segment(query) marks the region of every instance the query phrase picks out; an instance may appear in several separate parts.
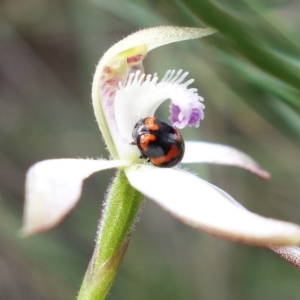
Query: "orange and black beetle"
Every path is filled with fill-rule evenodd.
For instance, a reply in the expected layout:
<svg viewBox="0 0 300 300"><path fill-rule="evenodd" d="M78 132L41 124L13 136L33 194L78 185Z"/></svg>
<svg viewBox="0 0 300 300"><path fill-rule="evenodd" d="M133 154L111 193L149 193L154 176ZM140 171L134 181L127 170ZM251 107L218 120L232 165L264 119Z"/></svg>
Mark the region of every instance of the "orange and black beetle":
<svg viewBox="0 0 300 300"><path fill-rule="evenodd" d="M154 117L148 117L140 120L135 126L132 135L134 141L130 144L137 145L141 153L141 158L147 159L154 165L158 167L166 168L173 167L181 161L184 154L185 146L183 138L179 131L170 125Z"/></svg>

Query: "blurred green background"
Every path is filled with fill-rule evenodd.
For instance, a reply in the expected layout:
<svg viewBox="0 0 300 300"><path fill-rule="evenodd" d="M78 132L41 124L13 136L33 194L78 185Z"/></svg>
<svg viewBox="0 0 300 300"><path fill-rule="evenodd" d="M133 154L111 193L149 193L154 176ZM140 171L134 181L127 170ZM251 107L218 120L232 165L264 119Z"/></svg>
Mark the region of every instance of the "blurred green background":
<svg viewBox="0 0 300 300"><path fill-rule="evenodd" d="M300 139L300 69L299 58L300 36L300 2L288 0L163 1L155 0L2 0L0 7L0 299L53 300L74 299L91 256L103 198L114 171L98 173L86 181L81 202L64 222L50 232L27 239L19 239L18 232L21 226L24 182L26 171L32 164L43 159L66 157L108 157L93 114L90 96L92 77L97 61L112 44L128 34L141 28L160 25L213 26L219 29L219 33L199 40L169 45L151 52L145 60L146 73L158 72L161 77L168 68L188 70L195 81L193 85L205 99L206 115L200 129L183 129L185 139L200 139L232 145L248 153L273 174L270 182L264 182L240 169L218 166L189 166L192 170L225 190L248 208L262 215L300 223L300 163L299 159ZM155 205L149 202L135 231L120 271L107 299L236 300L298 300L300 293L300 271L282 260L270 251L220 240L182 224ZM165 104L158 113L162 119L168 119L168 108Z"/></svg>

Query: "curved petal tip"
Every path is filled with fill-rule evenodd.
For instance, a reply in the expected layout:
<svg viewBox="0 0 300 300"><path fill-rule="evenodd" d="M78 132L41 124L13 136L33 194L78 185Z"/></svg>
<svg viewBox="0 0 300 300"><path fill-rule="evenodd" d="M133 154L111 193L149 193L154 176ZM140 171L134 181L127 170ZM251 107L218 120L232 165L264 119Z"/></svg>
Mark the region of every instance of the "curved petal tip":
<svg viewBox="0 0 300 300"><path fill-rule="evenodd" d="M254 160L246 154L239 150L232 147L213 143L204 142L186 141L185 144L185 154L183 158L182 163L207 163L227 165L234 166L244 169L258 176L264 180L269 180L271 176L267 171L263 170L261 166Z"/></svg>
<svg viewBox="0 0 300 300"><path fill-rule="evenodd" d="M298 247L271 247L269 248L275 252L275 253L288 262L293 265L300 269L300 248Z"/></svg>
<svg viewBox="0 0 300 300"><path fill-rule="evenodd" d="M174 169L165 169L157 168L146 165L140 166L132 166L125 170L128 177L129 181L136 189L168 211L177 218L191 226L201 229L211 234L233 241L254 245L267 247L272 246L287 246L298 245L300 242L300 226L295 224L273 219L263 217L253 213L236 204L226 193L190 173Z"/></svg>

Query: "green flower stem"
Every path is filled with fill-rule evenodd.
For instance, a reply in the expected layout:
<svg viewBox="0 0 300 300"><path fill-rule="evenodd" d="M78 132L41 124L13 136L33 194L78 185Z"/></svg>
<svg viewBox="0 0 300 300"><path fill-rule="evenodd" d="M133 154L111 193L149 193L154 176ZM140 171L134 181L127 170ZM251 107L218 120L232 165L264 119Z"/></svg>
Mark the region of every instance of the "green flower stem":
<svg viewBox="0 0 300 300"><path fill-rule="evenodd" d="M104 209L95 248L94 253L86 273L77 300L98 300L105 299L119 268L127 248L132 230L140 210L144 196L138 192L129 184L124 171L119 171L111 186L107 196L105 209Z"/></svg>

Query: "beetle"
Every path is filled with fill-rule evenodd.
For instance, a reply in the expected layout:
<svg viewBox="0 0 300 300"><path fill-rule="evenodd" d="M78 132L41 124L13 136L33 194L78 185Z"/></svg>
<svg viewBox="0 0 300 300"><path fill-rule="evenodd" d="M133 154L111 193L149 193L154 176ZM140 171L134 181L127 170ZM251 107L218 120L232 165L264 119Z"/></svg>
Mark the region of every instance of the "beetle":
<svg viewBox="0 0 300 300"><path fill-rule="evenodd" d="M137 122L133 130L132 134L133 140L132 145L137 145L141 153L140 158L143 158L150 162L155 166L163 168L169 168L174 166L179 163L182 159L184 154L185 148L185 144L181 134L177 129L167 123L162 121L155 117L147 117Z"/></svg>

